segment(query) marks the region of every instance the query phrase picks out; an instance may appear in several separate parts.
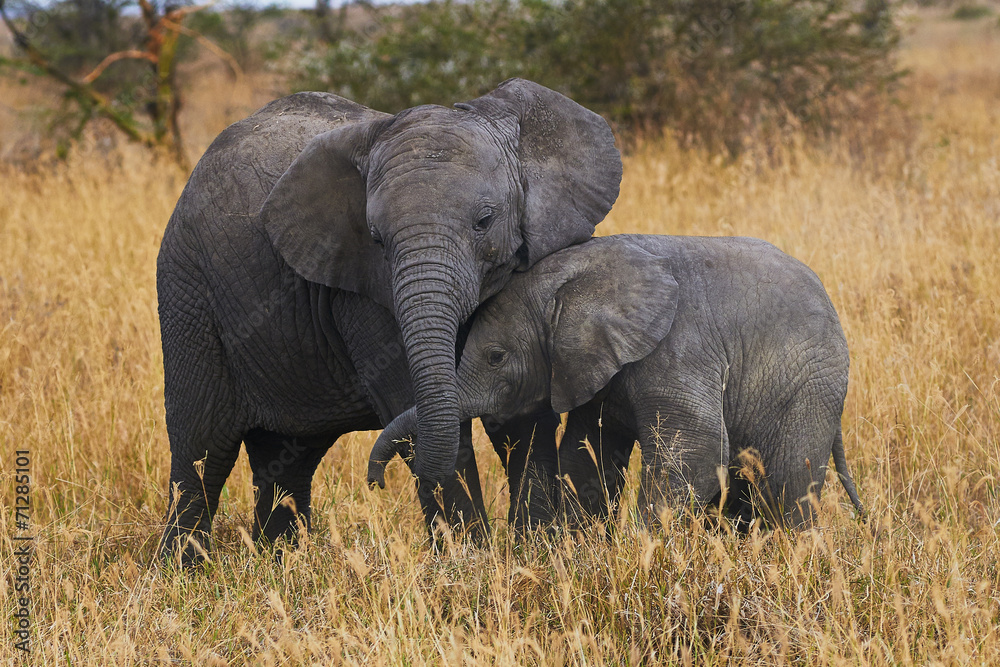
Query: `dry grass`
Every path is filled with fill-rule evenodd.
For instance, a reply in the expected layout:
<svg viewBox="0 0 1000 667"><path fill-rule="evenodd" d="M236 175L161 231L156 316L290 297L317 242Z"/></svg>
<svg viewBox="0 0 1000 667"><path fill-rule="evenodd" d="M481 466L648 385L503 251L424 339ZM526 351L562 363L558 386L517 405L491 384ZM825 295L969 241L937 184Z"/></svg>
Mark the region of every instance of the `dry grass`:
<svg viewBox="0 0 1000 667"><path fill-rule="evenodd" d="M872 518L866 526L855 523L839 485L829 480L820 529L798 535L771 532L740 540L693 525L672 525L654 538L642 534L628 515L613 538L513 545L505 529L506 492L499 463L481 432L477 438L488 502L497 528L493 549L475 550L458 545L439 556L428 552L415 497L396 463L390 471L391 494L367 491L363 475L372 433L346 437L327 455L314 484L317 525L308 548L288 555L283 564L252 552L239 535L251 511L250 473L244 456L227 485L217 524L215 560L201 572L181 574L151 563L164 509L169 456L163 421L161 364L155 308L154 267L159 237L184 179L128 147L111 164L95 150L79 152L70 164L32 174L4 169L0 216L0 494L6 507L13 506L13 450L32 451L32 515L37 535L32 591L34 664L273 664L384 663L613 664L775 662L858 664L994 663L1000 660L1000 377L1000 163L1000 31L977 22L920 25L904 57L914 69L906 96L917 122L909 136L867 149L810 148L792 140L780 155L731 163L666 143L648 146L628 159L621 198L601 230L750 235L767 239L816 268L840 312L852 353L851 384L844 421L848 459ZM0 514L4 554L11 553L12 515ZM0 651L4 664L20 659L5 628ZM218 110L203 123L205 141L227 120ZM4 586L3 615L9 619L16 603ZM3 578L11 580L11 561L4 556Z"/></svg>

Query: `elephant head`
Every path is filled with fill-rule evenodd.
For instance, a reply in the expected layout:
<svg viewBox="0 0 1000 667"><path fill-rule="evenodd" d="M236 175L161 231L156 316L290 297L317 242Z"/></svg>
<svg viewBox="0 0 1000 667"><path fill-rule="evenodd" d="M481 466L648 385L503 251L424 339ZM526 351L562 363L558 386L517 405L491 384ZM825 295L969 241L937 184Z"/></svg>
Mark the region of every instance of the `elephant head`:
<svg viewBox="0 0 1000 667"><path fill-rule="evenodd" d="M525 269L553 251L587 240L617 199L622 165L610 129L602 118L554 91L524 80L510 79L488 94L452 109L435 106L414 107L393 116L374 117L334 129L313 138L280 178L261 209L264 222L275 249L294 270L308 280L364 294L394 311L400 328L414 388L418 443L413 470L422 480L441 483L454 471L460 427L455 364L457 330L482 301L499 290L517 268Z"/></svg>
<svg viewBox="0 0 1000 667"><path fill-rule="evenodd" d="M545 407L564 414L594 398L625 365L648 356L670 332L677 307L678 285L672 274L669 260L644 250L624 235L597 239L554 253L541 261L531 271L515 276L508 286L479 309L469 331L458 372L461 419L483 417L484 422L501 421ZM398 444L414 432L416 413L411 409L395 419L381 434L370 455L368 481L384 487L384 466L397 452L407 455Z"/></svg>

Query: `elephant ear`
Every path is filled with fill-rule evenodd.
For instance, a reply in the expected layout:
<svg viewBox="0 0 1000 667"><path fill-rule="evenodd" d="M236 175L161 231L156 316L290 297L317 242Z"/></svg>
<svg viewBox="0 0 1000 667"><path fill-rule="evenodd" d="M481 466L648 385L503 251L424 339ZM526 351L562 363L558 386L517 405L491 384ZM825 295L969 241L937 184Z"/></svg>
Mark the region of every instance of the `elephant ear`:
<svg viewBox="0 0 1000 667"><path fill-rule="evenodd" d="M627 364L645 358L669 333L677 308L678 288L667 259L655 255L619 237L595 239L580 246L557 253L550 259L562 262L561 274L568 278L558 288L550 305L548 347L552 371L551 382L551 405L556 412L564 413L589 401Z"/></svg>
<svg viewBox="0 0 1000 667"><path fill-rule="evenodd" d="M487 116L512 115L519 124L518 150L525 193L525 204L522 227L529 267L552 252L589 239L598 223L607 215L618 196L622 172L622 162L611 129L603 118L559 93L532 82L515 78L504 82L489 94L456 107L476 111Z"/></svg>
<svg viewBox="0 0 1000 667"><path fill-rule="evenodd" d="M261 209L261 217L274 248L295 271L309 281L362 294L392 309L390 269L381 249L372 239L367 222L365 168L368 154L376 138L392 120L391 116L377 113L357 105L366 112L361 119L318 135L311 139L278 180Z"/></svg>

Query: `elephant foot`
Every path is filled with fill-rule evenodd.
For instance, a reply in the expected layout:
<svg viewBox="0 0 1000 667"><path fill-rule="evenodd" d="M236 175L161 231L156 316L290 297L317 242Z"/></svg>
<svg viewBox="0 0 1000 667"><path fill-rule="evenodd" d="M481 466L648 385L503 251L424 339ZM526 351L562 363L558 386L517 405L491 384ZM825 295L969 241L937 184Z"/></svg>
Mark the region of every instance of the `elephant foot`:
<svg viewBox="0 0 1000 667"><path fill-rule="evenodd" d="M307 490L300 490L296 493L285 492L275 485L269 485L263 489L259 487L255 488L256 498L252 536L254 543L264 548L270 548L282 541L294 549L299 543L300 537L308 533L311 528L311 493ZM275 547L276 554L280 554L281 548Z"/></svg>
<svg viewBox="0 0 1000 667"><path fill-rule="evenodd" d="M511 526L518 537L523 536L531 532L546 531L554 535L554 529L559 517L561 501L561 484L556 476L540 466L529 463L522 477L512 485L510 506L508 517Z"/></svg>
<svg viewBox="0 0 1000 667"><path fill-rule="evenodd" d="M424 515L432 550L441 552L445 550L449 542L465 542L477 547L485 546L490 540L490 528L485 512L476 506L459 482L453 481L444 488L440 486L432 487L417 480L417 493Z"/></svg>
<svg viewBox="0 0 1000 667"><path fill-rule="evenodd" d="M211 560L210 556L211 548L210 534L204 530L194 529L185 529L179 526L169 526L161 538L158 550L160 560L165 564L177 565L184 569L190 569L201 565Z"/></svg>

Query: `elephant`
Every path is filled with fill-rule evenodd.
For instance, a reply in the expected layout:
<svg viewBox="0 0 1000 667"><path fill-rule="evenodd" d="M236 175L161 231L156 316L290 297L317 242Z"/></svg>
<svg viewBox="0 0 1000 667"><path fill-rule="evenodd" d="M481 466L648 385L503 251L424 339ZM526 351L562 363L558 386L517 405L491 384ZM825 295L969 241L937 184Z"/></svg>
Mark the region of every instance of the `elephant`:
<svg viewBox="0 0 1000 667"><path fill-rule="evenodd" d="M570 525L607 517L619 498L633 444L639 442L642 466L638 511L648 527L668 510L701 509L715 503L744 529L758 516L765 524L801 527L812 523L815 514L807 495L821 492L831 452L841 481L860 516L864 510L846 464L840 422L847 389L849 354L838 316L819 279L807 266L758 239L624 235L599 238L550 254L482 305L473 320L458 370L461 418L482 417L484 424L496 424L542 407L569 414L558 451L559 473L565 478L561 515ZM371 451L368 480L384 488L384 467L416 430L415 413L408 409L384 430Z"/></svg>
<svg viewBox="0 0 1000 667"><path fill-rule="evenodd" d="M222 489L244 442L257 490L254 538L295 537L299 518L309 525L312 475L327 449L345 432L377 429L413 405L421 441L412 464L429 526L441 515L455 526L486 521L471 446L471 425L459 420L455 365L468 319L481 302L501 289L516 270L525 270L551 252L590 238L617 198L623 168L612 131L604 119L558 93L529 81L511 78L486 95L453 107L418 106L390 116L329 93L299 93L274 101L220 133L197 164L164 231L157 263L158 306L163 354L166 423L171 453L169 505L159 551L164 556L179 551L185 564L199 560L210 547L211 524ZM537 437L553 439L559 417L548 412L500 426L490 433L498 447L509 448L537 429ZM467 494L457 476L473 482Z"/></svg>

